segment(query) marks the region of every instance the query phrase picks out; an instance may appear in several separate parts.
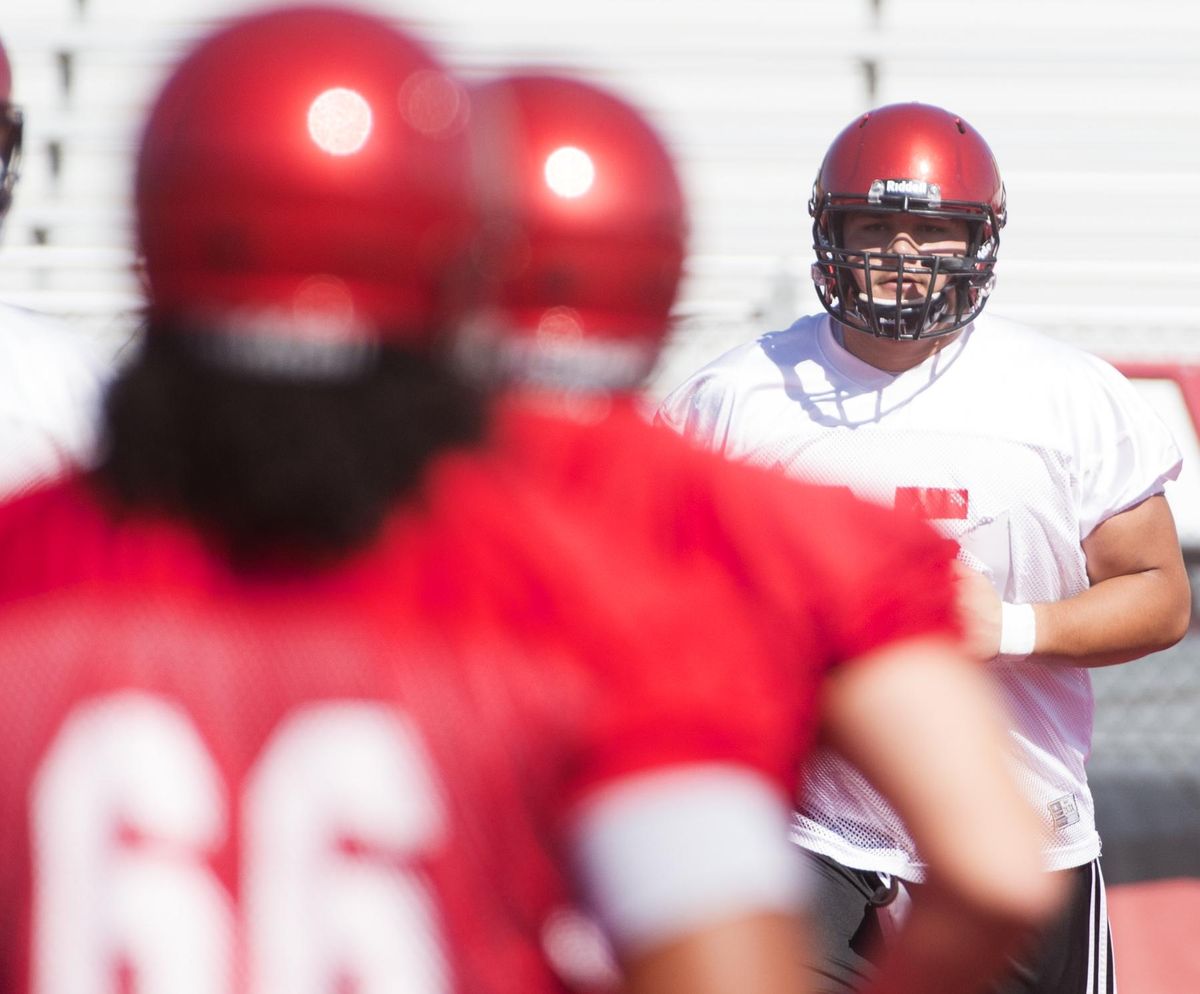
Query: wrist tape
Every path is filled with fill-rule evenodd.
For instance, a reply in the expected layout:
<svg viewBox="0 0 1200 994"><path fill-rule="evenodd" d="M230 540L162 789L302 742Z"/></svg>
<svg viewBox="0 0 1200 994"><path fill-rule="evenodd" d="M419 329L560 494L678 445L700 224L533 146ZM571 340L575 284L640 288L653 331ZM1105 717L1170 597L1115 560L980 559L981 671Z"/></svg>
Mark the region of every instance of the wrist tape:
<svg viewBox="0 0 1200 994"><path fill-rule="evenodd" d="M1036 640L1036 624L1033 604L1014 604L1003 602L1002 607L999 654L1006 656L1028 656L1034 651Z"/></svg>

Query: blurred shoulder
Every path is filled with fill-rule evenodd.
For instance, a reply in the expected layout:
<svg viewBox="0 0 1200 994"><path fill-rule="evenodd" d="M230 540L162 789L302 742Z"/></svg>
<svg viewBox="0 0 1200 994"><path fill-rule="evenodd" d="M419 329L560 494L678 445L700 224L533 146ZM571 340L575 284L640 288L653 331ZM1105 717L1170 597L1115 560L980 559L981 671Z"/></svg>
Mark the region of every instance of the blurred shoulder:
<svg viewBox="0 0 1200 994"><path fill-rule="evenodd" d="M778 401L782 388L795 379L797 369L819 366L822 362L818 336L825 317L813 315L801 318L788 329L766 333L727 352L700 368L665 397L655 416L656 421L711 448L724 451L737 449L739 413L754 407L757 400L767 399L768 405Z"/></svg>
<svg viewBox="0 0 1200 994"><path fill-rule="evenodd" d="M105 345L90 331L61 318L0 301L0 354L4 360L0 375L15 384L27 383L30 387L46 385L26 378L43 372L58 380L82 376L100 379L115 365L115 349Z"/></svg>
<svg viewBox="0 0 1200 994"><path fill-rule="evenodd" d="M1107 375L1116 371L1104 360L1072 343L1020 322L986 313L976 320L971 333L972 349L982 355L986 353L987 361L1004 361L1019 364L1027 375L1060 376L1065 371L1077 371L1082 374Z"/></svg>
<svg viewBox="0 0 1200 994"><path fill-rule="evenodd" d="M66 520L87 518L99 512L99 505L84 473L68 473L51 481L45 481L0 501L0 540L9 538L14 529L41 522L48 524Z"/></svg>
<svg viewBox="0 0 1200 994"><path fill-rule="evenodd" d="M1028 417L1058 418L1075 427L1084 428L1106 420L1118 422L1151 420L1149 409L1131 382L1108 361L1069 342L1054 337L1017 322L986 316L980 319L973 330L969 351L974 355L973 369L978 379L986 379L998 389L1007 390L1019 384Z"/></svg>
<svg viewBox="0 0 1200 994"><path fill-rule="evenodd" d="M83 474L73 473L36 486L0 502L0 602L51 587L73 570L88 549L94 549L96 537L107 528L106 515Z"/></svg>

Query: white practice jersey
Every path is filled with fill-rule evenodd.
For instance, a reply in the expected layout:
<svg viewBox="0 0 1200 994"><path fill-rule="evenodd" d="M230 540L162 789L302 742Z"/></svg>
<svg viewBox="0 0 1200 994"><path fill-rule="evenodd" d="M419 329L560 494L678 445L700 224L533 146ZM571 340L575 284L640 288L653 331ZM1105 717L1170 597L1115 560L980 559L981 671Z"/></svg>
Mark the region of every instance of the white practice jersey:
<svg viewBox="0 0 1200 994"><path fill-rule="evenodd" d="M101 396L111 365L103 351L77 332L48 317L0 303L0 497L5 497L58 473L69 465L87 464L94 454Z"/></svg>
<svg viewBox="0 0 1200 994"><path fill-rule="evenodd" d="M1180 454L1167 428L1122 376L1102 360L1014 323L983 315L923 365L894 376L854 358L834 337L831 319L823 314L803 318L785 331L768 334L708 364L666 399L658 419L715 450L822 483L847 486L862 498L919 509L960 546L960 559L988 576L1004 600L1013 603L1057 602L1089 586L1081 542L1099 523L1157 493L1180 472ZM1079 866L1099 856L1100 845L1084 765L1090 750L1094 702L1088 670L1042 656L996 661L992 667L1009 711L1021 786L1054 833L1047 851L1048 869ZM898 816L853 767L827 750L812 761L794 834L799 844L851 866L921 881L924 869ZM953 819L957 799L946 797L946 818Z"/></svg>

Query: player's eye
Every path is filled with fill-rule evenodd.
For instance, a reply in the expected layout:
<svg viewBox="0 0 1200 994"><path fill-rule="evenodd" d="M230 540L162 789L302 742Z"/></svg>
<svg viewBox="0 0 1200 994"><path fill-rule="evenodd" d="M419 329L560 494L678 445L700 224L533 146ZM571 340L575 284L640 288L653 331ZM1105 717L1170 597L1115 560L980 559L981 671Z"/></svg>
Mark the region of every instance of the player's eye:
<svg viewBox="0 0 1200 994"><path fill-rule="evenodd" d="M858 234L876 234L883 233L886 227L883 221L879 220L865 220L852 222L849 226L849 230L853 233Z"/></svg>

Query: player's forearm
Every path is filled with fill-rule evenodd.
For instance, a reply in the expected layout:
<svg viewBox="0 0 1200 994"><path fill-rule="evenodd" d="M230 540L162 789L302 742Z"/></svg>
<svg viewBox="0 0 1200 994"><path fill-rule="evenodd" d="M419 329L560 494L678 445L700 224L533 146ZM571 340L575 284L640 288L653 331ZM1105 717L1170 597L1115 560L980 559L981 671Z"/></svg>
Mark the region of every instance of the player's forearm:
<svg viewBox="0 0 1200 994"><path fill-rule="evenodd" d="M1035 653L1060 658L1078 666L1096 667L1125 662L1168 647L1179 641L1187 631L1191 607L1191 596L1186 574L1180 570L1163 568L1107 578L1078 595L1059 602L1035 604L1034 608L1036 624Z"/></svg>
<svg viewBox="0 0 1200 994"><path fill-rule="evenodd" d="M1033 934L1029 925L1011 918L986 914L953 898L948 892L930 885L914 893L911 913L891 949L884 956L878 973L860 994L975 994L988 988L989 981L1004 969L1008 956Z"/></svg>
<svg viewBox="0 0 1200 994"><path fill-rule="evenodd" d="M625 989L628 994L796 994L807 990L803 969L803 935L796 919L790 915L766 913L716 925L668 944L646 950L625 961Z"/></svg>

